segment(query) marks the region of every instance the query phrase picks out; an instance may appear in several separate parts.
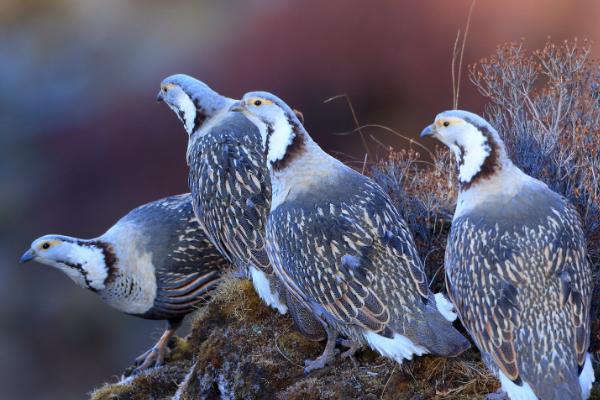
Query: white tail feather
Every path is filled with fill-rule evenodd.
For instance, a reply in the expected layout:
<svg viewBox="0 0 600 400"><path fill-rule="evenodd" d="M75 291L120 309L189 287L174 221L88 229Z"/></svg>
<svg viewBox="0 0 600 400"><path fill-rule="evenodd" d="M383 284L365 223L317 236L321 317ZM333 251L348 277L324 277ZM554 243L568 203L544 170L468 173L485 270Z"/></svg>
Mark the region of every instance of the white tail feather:
<svg viewBox="0 0 600 400"><path fill-rule="evenodd" d="M592 385L595 380L594 372L590 355L589 356L589 352L586 357L586 361L585 361L583 369L579 376L579 382L582 392L582 399L585 400L589 398L591 394Z"/></svg>
<svg viewBox="0 0 600 400"><path fill-rule="evenodd" d="M406 337L395 332L393 339L387 338L371 331L364 332L364 336L371 348L384 356L392 359L401 364L404 359L411 360L414 354L421 356L420 355L428 353L428 350L423 347L416 344Z"/></svg>
<svg viewBox="0 0 600 400"><path fill-rule="evenodd" d="M265 273L259 270L254 267L250 267L252 281L255 289L260 298L267 304L272 307L278 310L282 314L287 314L287 305L281 301L280 297L278 292L272 290L271 285Z"/></svg>
<svg viewBox="0 0 600 400"><path fill-rule="evenodd" d="M455 321L457 317L457 313L454 312L454 307L452 303L441 293L437 293L433 296L435 297L436 306L438 310L442 315L446 319L451 322Z"/></svg>
<svg viewBox="0 0 600 400"><path fill-rule="evenodd" d="M504 392L506 392L510 400L536 400L538 399L534 392L529 384L525 382L520 386L511 381L500 369L499 372L499 379L501 383L501 387Z"/></svg>

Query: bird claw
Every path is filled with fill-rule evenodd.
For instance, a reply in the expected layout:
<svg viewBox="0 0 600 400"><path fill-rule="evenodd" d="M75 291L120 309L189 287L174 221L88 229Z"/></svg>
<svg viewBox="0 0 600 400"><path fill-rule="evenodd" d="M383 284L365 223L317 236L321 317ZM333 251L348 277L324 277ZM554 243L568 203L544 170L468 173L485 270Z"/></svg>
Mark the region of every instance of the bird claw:
<svg viewBox="0 0 600 400"><path fill-rule="evenodd" d="M307 374L312 371L323 368L327 365L332 364L335 360L335 358L340 351L336 349L328 354L323 354L317 358L313 360L308 359L304 361L305 368L304 369L304 373Z"/></svg>
<svg viewBox="0 0 600 400"><path fill-rule="evenodd" d="M134 374L138 374L143 371L153 366L156 368L161 366L164 364L165 356L169 350L167 346L153 346L153 347L135 359L134 364L136 367L134 370Z"/></svg>

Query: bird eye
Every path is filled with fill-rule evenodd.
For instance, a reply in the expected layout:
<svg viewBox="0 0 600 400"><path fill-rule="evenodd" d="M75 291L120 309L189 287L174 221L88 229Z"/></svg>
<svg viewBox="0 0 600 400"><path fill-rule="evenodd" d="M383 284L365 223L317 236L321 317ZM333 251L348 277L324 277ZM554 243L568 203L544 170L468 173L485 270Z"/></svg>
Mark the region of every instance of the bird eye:
<svg viewBox="0 0 600 400"><path fill-rule="evenodd" d="M262 103L262 101L260 100L255 100L254 103L255 106L260 106Z"/></svg>
<svg viewBox="0 0 600 400"><path fill-rule="evenodd" d="M42 247L43 249L47 249L51 246L50 245L48 242L44 242L46 243L43 243Z"/></svg>
<svg viewBox="0 0 600 400"><path fill-rule="evenodd" d="M165 87L163 87L162 90L165 94L167 92L167 88Z"/></svg>
<svg viewBox="0 0 600 400"><path fill-rule="evenodd" d="M444 127L448 127L450 124L450 122L448 121L444 121L443 124Z"/></svg>

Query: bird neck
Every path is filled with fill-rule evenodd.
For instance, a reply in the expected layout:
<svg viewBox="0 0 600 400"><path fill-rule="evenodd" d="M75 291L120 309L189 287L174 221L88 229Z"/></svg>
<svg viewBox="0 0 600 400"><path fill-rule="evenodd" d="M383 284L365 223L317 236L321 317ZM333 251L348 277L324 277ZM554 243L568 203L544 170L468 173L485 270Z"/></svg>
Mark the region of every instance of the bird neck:
<svg viewBox="0 0 600 400"><path fill-rule="evenodd" d="M490 131L486 126L479 126L469 137L469 141L464 143L453 143L451 148L455 154L458 168L458 175L460 190L464 191L487 180L491 179L501 173L503 169L507 168L513 164L508 157L503 143L496 133Z"/></svg>
<svg viewBox="0 0 600 400"><path fill-rule="evenodd" d="M283 158L270 165L272 192L272 202L271 209L273 210L284 201L289 200L304 193L319 191L324 186L335 185L337 181L336 177L346 166L322 150L310 137L306 132L302 132L292 140Z"/></svg>
<svg viewBox="0 0 600 400"><path fill-rule="evenodd" d="M201 90L192 91L184 89L182 96L177 102L177 107L176 111L186 130L189 136L203 129L206 124L217 115L227 111L231 105L236 102L233 99L223 96L207 87L202 87Z"/></svg>

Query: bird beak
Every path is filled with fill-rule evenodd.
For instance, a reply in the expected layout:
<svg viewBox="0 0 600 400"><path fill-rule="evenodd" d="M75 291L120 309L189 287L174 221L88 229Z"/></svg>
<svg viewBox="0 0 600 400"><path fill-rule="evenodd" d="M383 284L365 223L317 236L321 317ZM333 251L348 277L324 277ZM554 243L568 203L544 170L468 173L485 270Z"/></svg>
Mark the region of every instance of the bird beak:
<svg viewBox="0 0 600 400"><path fill-rule="evenodd" d="M235 103L230 107L229 111L236 112L241 112L245 110L244 104L240 101L239 101Z"/></svg>
<svg viewBox="0 0 600 400"><path fill-rule="evenodd" d="M420 136L421 138L433 136L437 134L434 124L431 124L421 131Z"/></svg>
<svg viewBox="0 0 600 400"><path fill-rule="evenodd" d="M158 103L163 102L164 98L163 100L163 93L161 89L157 95L156 100Z"/></svg>
<svg viewBox="0 0 600 400"><path fill-rule="evenodd" d="M32 249L30 248L22 255L19 261L20 264L25 263L35 259L37 256L36 252Z"/></svg>

